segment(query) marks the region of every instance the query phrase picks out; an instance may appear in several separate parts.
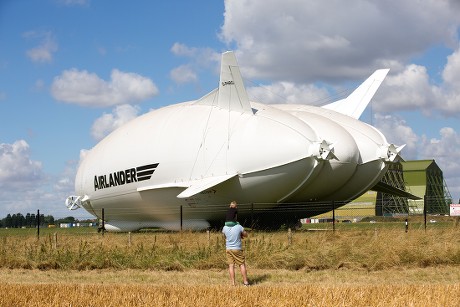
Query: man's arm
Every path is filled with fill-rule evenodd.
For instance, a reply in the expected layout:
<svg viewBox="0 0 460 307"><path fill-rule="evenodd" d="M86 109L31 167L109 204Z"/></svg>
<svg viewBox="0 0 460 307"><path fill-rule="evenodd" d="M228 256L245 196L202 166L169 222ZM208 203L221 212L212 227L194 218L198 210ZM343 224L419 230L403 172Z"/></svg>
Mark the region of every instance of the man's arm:
<svg viewBox="0 0 460 307"><path fill-rule="evenodd" d="M243 228L243 231L241 233L241 238L245 238L249 235L248 234Z"/></svg>

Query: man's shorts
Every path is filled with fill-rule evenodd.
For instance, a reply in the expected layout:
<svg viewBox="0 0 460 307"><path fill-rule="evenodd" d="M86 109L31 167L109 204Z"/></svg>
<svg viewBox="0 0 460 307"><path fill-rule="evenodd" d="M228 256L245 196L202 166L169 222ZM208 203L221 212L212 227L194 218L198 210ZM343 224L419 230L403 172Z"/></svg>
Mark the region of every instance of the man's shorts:
<svg viewBox="0 0 460 307"><path fill-rule="evenodd" d="M226 254L227 262L229 265L234 264L241 265L245 263L245 259L244 252L241 250L226 250Z"/></svg>

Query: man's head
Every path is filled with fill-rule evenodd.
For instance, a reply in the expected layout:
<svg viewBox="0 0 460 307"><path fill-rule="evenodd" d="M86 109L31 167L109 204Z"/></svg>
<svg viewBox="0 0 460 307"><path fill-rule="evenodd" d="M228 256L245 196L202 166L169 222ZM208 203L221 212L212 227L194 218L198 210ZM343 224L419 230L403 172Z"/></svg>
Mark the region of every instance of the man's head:
<svg viewBox="0 0 460 307"><path fill-rule="evenodd" d="M230 204L230 208L236 208L237 206L237 205L236 201L232 201Z"/></svg>

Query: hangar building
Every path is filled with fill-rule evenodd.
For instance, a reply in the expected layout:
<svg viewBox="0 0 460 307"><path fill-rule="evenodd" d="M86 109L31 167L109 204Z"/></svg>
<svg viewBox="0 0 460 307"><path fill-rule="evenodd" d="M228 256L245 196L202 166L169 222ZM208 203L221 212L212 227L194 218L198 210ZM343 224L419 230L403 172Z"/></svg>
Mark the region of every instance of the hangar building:
<svg viewBox="0 0 460 307"><path fill-rule="evenodd" d="M420 200L414 200L382 192L368 191L353 201L344 206L337 209L335 213L337 219L344 220L358 220L363 217L376 216L390 216L423 214L424 206L424 200L426 200L426 209L428 214L449 214L449 204L453 202L441 170L434 160L413 160L392 164L382 180L383 183L407 192L421 198ZM318 216L315 218L332 218L332 211Z"/></svg>
<svg viewBox="0 0 460 307"><path fill-rule="evenodd" d="M452 201L452 197L444 180L442 171L434 160L418 160L414 161L401 162L403 168L404 178L407 187L411 192L413 194L422 198L425 196L426 204L425 202L426 208L428 214L449 214L449 206ZM424 199L420 200L408 200L410 213L417 214L423 214L423 205Z"/></svg>

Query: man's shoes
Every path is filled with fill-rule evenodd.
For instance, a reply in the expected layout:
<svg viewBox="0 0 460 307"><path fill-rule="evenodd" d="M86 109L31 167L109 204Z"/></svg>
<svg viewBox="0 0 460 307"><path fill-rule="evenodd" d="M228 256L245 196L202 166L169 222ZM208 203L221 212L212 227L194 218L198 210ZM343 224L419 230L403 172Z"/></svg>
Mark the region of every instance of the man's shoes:
<svg viewBox="0 0 460 307"><path fill-rule="evenodd" d="M243 285L247 287L250 286L249 282L247 283L243 283Z"/></svg>

